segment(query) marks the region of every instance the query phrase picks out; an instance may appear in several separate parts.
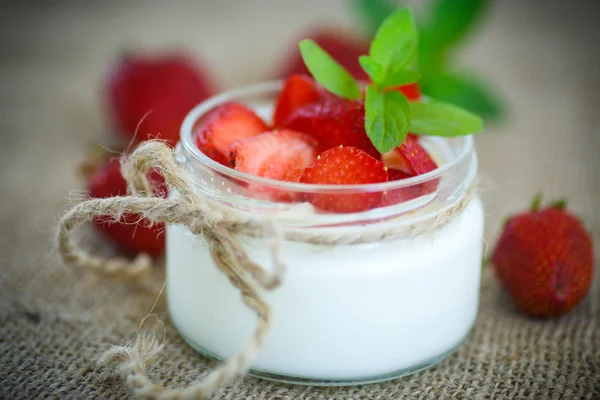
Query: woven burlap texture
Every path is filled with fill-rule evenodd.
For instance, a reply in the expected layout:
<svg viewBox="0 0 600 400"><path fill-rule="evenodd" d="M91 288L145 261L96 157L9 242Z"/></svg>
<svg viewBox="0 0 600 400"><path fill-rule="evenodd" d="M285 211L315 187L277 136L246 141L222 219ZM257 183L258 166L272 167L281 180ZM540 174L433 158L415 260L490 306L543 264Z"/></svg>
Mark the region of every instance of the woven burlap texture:
<svg viewBox="0 0 600 400"><path fill-rule="evenodd" d="M40 2L33 8L24 3L20 9L3 8L1 13L0 112L0 315L0 399L73 398L130 398L123 382L95 369L91 358L100 351L134 337L141 320L149 313L156 298L142 289L74 272L60 265L51 249L57 215L64 213L68 191L83 186L74 171L90 143L106 143L110 138L97 91L107 64L121 48L140 44L151 48L181 43L198 55L214 54L211 65L219 72L223 84L232 87L265 78L265 60L275 59L275 51L317 15L347 24L347 11L343 1L269 1L269 13L257 13L256 1L232 0L225 2L153 2L153 8L142 2L103 2L94 7L88 2ZM550 197L568 195L571 207L584 219L597 244L600 237L600 158L598 76L597 13L584 9L595 2L576 2L508 0L496 3L491 21L464 55L464 60L494 81L510 106L510 118L477 139L480 169L490 184L484 196L486 208L486 237L492 243L505 215L522 208L539 189ZM215 392L214 400L276 400L499 399L600 399L600 306L597 281L592 295L572 313L553 321L532 320L518 313L497 285L489 269L483 272L480 313L474 330L463 348L436 367L407 378L370 386L339 388L296 387L249 378ZM166 337L167 346L150 375L169 386L183 385L215 366L182 343L169 321L161 301L143 326L155 329L159 338ZM92 232L82 232L95 251L108 253L112 250ZM252 46L238 38L243 31L263 46ZM236 29L222 29L225 18L235 22ZM269 27L261 34L259 26Z"/></svg>

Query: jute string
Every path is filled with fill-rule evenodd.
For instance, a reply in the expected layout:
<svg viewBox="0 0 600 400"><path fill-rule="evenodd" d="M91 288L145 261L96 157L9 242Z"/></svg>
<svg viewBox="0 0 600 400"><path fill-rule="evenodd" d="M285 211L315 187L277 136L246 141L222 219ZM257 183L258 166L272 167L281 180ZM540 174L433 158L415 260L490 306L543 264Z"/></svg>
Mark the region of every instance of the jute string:
<svg viewBox="0 0 600 400"><path fill-rule="evenodd" d="M89 254L73 240L72 231L79 225L96 217L110 217L116 222L125 214L138 214L152 223L181 224L196 235L202 235L206 240L216 267L227 276L231 284L239 290L244 304L257 316L257 325L252 335L238 353L215 369L203 380L181 389L170 389L152 382L146 374L148 367L162 349L162 345L152 334L140 332L134 341L122 346L114 346L100 355L97 360L99 365L111 368L120 374L135 394L143 398L164 399L206 399L219 387L246 373L263 343L271 323L271 309L263 295L264 290L272 290L281 283L284 266L279 252L284 240L331 245L362 243L416 236L439 228L448 223L468 205L472 194L471 190L447 210L434 217L406 226L390 226L380 229L355 233L325 234L317 232L285 231L272 219L260 216L228 213L203 197L196 194L192 185L182 173L170 148L156 140L142 143L129 157L123 158L122 172L128 183L129 195L98 199L90 199L74 206L59 221L56 241L59 255L63 262L92 270L98 273L140 280L147 276L152 261L142 254L132 261L121 259L107 259ZM270 258L274 272L269 272L251 260L235 238L236 234L258 235L268 238ZM151 168L159 172L164 178L169 190L179 194L171 198L154 197L145 173Z"/></svg>

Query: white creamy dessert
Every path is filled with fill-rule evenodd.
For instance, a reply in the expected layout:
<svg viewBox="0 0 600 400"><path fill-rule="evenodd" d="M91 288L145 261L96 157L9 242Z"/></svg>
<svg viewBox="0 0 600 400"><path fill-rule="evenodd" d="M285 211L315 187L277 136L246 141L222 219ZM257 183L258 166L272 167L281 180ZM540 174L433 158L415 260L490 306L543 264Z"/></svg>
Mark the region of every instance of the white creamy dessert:
<svg viewBox="0 0 600 400"><path fill-rule="evenodd" d="M283 285L266 296L273 308L273 325L253 367L267 372L316 379L345 380L377 376L425 364L457 347L469 333L477 314L482 251L483 211L480 201L475 198L462 215L440 230L412 239L402 239L388 242L343 246L323 246L300 243L286 243L282 252L286 267ZM178 226L169 226L167 232L168 297L170 315L181 334L194 346L219 358L228 358L240 349L255 328L256 318L243 303L238 292L213 264L204 241ZM240 238L252 259L264 266L270 265L267 249L260 239Z"/></svg>
<svg viewBox="0 0 600 400"><path fill-rule="evenodd" d="M458 347L469 333L477 315L483 240L483 208L479 199L474 195L468 206L443 228L413 237L375 243L325 246L299 242L284 242L281 255L286 267L282 285L265 296L273 310L273 322L265 343L253 364L254 373L267 373L276 378L296 382L339 384L375 381L403 375L436 363ZM168 307L173 322L186 341L200 352L219 359L227 359L239 351L255 329L256 317L243 303L239 293L214 264L204 238L192 235L184 226L167 226L167 283ZM267 269L272 267L265 239L237 235L238 239L252 260ZM470 185L477 169L476 159L469 158L462 179ZM413 216L417 218L435 214L437 210L426 202ZM207 181L205 175L199 180L222 190L226 184L216 175ZM353 214L334 214L331 221L353 221ZM360 224L346 227L337 227L335 231L368 229ZM272 107L254 107L267 120ZM455 157L440 146L441 158ZM310 214L302 220L304 226L312 226ZM225 195L235 199L235 190L227 189Z"/></svg>

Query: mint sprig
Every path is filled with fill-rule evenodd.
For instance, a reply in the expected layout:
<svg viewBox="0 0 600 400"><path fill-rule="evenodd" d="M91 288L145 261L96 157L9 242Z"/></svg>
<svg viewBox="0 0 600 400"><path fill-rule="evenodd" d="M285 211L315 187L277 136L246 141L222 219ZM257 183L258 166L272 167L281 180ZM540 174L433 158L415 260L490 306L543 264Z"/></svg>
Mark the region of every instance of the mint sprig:
<svg viewBox="0 0 600 400"><path fill-rule="evenodd" d="M379 152L385 153L402 144L409 132L421 135L433 135L450 137L473 134L482 130L483 126L481 118L457 106L437 101L410 102L396 87L419 81L419 74L413 70L418 48L418 36L413 14L409 8L400 8L387 17L379 27L371 44L369 54L359 58L360 65L372 81L365 89L365 129L369 138ZM361 98L360 86L350 73L334 60L312 40L305 40L300 43L300 52L307 67L317 81L328 90L341 97L352 100Z"/></svg>
<svg viewBox="0 0 600 400"><path fill-rule="evenodd" d="M486 12L491 6L493 2L489 0L429 0L421 18L418 22L419 36L417 71L421 74L420 85L421 90L425 95L460 106L489 120L500 120L503 116L505 107L500 98L493 90L492 85L476 77L471 72L461 73L453 66L452 59L454 54L484 18ZM406 4L408 0L351 0L350 3L360 25L364 30L368 37L374 37L377 27L396 10L399 4Z"/></svg>

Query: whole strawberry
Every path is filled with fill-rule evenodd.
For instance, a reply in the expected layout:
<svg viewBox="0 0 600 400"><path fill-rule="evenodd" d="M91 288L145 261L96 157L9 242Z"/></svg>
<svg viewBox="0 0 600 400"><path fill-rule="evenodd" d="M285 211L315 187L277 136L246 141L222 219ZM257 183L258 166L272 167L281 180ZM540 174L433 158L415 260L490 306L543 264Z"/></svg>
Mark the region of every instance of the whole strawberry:
<svg viewBox="0 0 600 400"><path fill-rule="evenodd" d="M501 283L523 312L533 316L544 317L556 316L567 312L579 304L586 295L590 287L593 275L594 261L592 241L590 235L579 220L564 209L564 202L559 202L543 209L539 209L540 199L539 195L532 204L531 210L517 215L509 219L498 242L492 258L496 274Z"/></svg>
<svg viewBox="0 0 600 400"><path fill-rule="evenodd" d="M165 244L164 226L160 224L151 226L147 220L141 219L139 215L133 214L125 214L119 222L114 222L108 217L102 217L94 219L94 225L102 234L109 238L118 246L132 253L146 253L154 258L164 252ZM88 183L90 197L97 198L104 198L127 194L127 184L121 173L119 158L114 158L99 167L91 177ZM166 197L167 193L162 176L153 171L147 175L155 193Z"/></svg>
<svg viewBox="0 0 600 400"><path fill-rule="evenodd" d="M184 55L180 54L152 56L131 55L123 58L108 74L105 82L108 108L118 129L125 137L127 141L131 141L135 144L148 139L157 138L165 140L173 146L179 139L179 132L183 119L192 108L214 93L213 81L201 67Z"/></svg>

